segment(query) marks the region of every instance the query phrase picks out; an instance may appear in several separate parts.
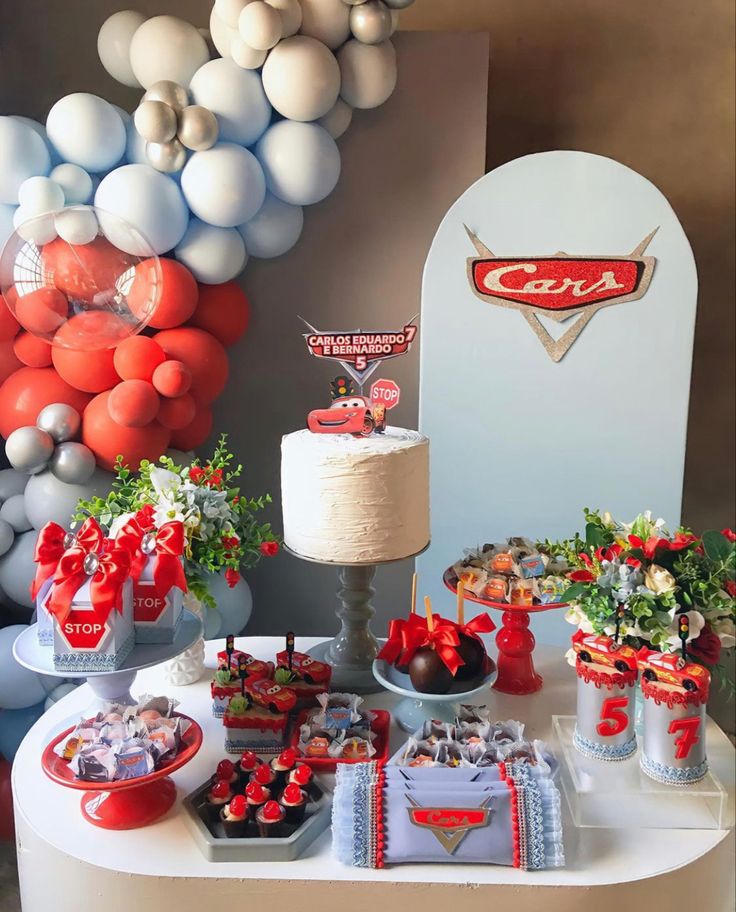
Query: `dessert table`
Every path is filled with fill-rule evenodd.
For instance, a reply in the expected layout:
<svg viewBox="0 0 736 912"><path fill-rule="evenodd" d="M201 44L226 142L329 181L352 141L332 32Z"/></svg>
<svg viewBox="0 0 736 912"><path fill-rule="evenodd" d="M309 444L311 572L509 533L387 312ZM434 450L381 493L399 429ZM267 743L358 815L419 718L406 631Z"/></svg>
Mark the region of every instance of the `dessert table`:
<svg viewBox="0 0 736 912"><path fill-rule="evenodd" d="M90 826L81 816L78 795L51 782L41 771L40 754L52 736L76 720L93 699L87 684L54 705L30 730L16 755L12 777L23 912L76 912L91 899L109 912L164 909L191 910L227 908L232 901L245 903L251 910L278 903L278 908L314 908L324 912L419 908L424 912L444 912L459 900L464 910L488 909L491 903L511 902L515 910L539 908L539 903L552 912L595 907L597 912L627 907L653 908L666 897L685 896L703 912L731 910L734 891L734 831L643 829L577 829L572 825L564 799L566 868L532 873L493 865L404 865L374 871L344 867L331 857L329 829L296 862L209 863L201 853L183 819L181 799L203 782L225 755L222 723L211 715L208 673L196 684L179 688L166 685L161 666L139 672L135 693L169 694L180 701L179 709L201 723L205 741L197 757L173 774L179 798L167 816L143 829L110 832ZM575 677L558 648L539 646L535 661L544 678L544 689L528 696L512 696L489 690L485 701L498 719L518 718L532 737L552 740L552 714L575 714ZM712 767L734 800L734 751L725 735L709 720L708 753ZM259 658L270 659L281 646L281 638L247 638L247 650ZM366 707L391 709L398 697L384 691L366 698ZM212 670L223 641L207 643L207 665ZM397 749L407 736L392 725L391 749ZM301 638L299 648L310 648L318 639Z"/></svg>

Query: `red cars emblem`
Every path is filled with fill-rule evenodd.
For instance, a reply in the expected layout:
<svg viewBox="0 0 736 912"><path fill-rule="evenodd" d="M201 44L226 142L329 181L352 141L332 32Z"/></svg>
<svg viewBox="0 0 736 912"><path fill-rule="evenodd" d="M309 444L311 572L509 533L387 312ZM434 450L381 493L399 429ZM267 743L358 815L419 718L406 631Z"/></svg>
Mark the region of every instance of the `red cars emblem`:
<svg viewBox="0 0 736 912"><path fill-rule="evenodd" d="M589 320L601 307L639 299L647 292L654 269L655 258L643 255L657 229L645 238L629 256L572 256L561 252L545 257L497 257L466 227L467 232L479 256L467 258L468 280L475 295L483 301L520 310L554 361L561 360ZM577 315L578 320L556 341L539 320L541 315L559 323Z"/></svg>
<svg viewBox="0 0 736 912"><path fill-rule="evenodd" d="M452 855L467 835L470 830L488 826L491 818L490 797L486 798L480 806L472 807L422 807L407 793L407 798L412 807L407 808L411 823L420 828L429 829L437 839L448 854Z"/></svg>

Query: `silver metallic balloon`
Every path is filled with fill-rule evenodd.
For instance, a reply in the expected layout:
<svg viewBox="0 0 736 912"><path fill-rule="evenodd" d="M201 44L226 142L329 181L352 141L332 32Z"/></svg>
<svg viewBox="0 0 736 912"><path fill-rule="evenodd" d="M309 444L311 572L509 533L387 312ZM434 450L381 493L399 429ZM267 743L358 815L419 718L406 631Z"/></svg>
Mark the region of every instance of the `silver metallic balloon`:
<svg viewBox="0 0 736 912"><path fill-rule="evenodd" d="M40 472L44 469L53 452L54 442L50 435L45 431L33 426L26 426L17 429L10 434L6 441L6 455L12 467L18 471L33 474Z"/></svg>
<svg viewBox="0 0 736 912"><path fill-rule="evenodd" d="M393 30L393 24L390 10L382 0L367 0L367 2L353 7L350 13L350 26L353 37L365 44L378 44L389 38Z"/></svg>
<svg viewBox="0 0 736 912"><path fill-rule="evenodd" d="M95 470L96 462L93 452L85 445L77 442L67 442L57 445L49 462L49 468L58 479L68 484L85 484L92 476Z"/></svg>
<svg viewBox="0 0 736 912"><path fill-rule="evenodd" d="M415 0L384 0L385 4L390 8L396 10L401 10L405 9L411 5Z"/></svg>
<svg viewBox="0 0 736 912"><path fill-rule="evenodd" d="M134 115L134 124L139 135L149 142L158 143L166 143L173 139L177 130L177 114L173 108L163 101L150 99L142 100Z"/></svg>
<svg viewBox="0 0 736 912"><path fill-rule="evenodd" d="M189 104L189 98L187 90L180 85L170 80L161 80L156 82L148 89L143 97L144 100L155 100L162 101L174 110L177 114L185 107Z"/></svg>
<svg viewBox="0 0 736 912"><path fill-rule="evenodd" d="M178 139L174 139L166 143L161 144L149 142L146 145L146 156L149 162L156 170L168 173L174 173L182 169L186 161L186 150Z"/></svg>
<svg viewBox="0 0 736 912"><path fill-rule="evenodd" d="M61 443L75 438L79 432L81 424L81 417L78 411L65 403L53 403L43 408L39 414L36 423L37 427L47 432L55 443Z"/></svg>
<svg viewBox="0 0 736 912"><path fill-rule="evenodd" d="M219 128L217 118L208 108L198 105L192 105L184 108L180 114L177 136L178 140L187 148L193 151L203 151L209 149L216 143L219 133Z"/></svg>

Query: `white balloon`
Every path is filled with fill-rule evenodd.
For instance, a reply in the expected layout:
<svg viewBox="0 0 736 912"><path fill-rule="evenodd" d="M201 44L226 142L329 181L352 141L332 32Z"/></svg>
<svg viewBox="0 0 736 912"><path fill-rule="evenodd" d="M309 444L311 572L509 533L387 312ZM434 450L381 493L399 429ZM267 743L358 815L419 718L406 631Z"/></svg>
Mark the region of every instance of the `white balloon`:
<svg viewBox="0 0 736 912"><path fill-rule="evenodd" d="M216 7L213 7L209 20L211 38L216 49L223 58L228 58L231 54L231 43L234 38L239 38L239 34L236 28L231 28L218 16Z"/></svg>
<svg viewBox="0 0 736 912"><path fill-rule="evenodd" d="M228 143L218 143L211 149L193 154L182 172L182 192L193 214L209 224L219 227L235 227L252 218L262 206L265 196L265 180L262 169L254 155L239 145Z"/></svg>
<svg viewBox="0 0 736 912"><path fill-rule="evenodd" d="M308 35L326 44L328 48L335 49L345 42L350 34L349 18L350 14L350 7L341 0L300 0L302 11L302 22L300 30L301 34Z"/></svg>
<svg viewBox="0 0 736 912"><path fill-rule="evenodd" d="M232 142L249 147L261 136L270 123L271 107L266 97L260 77L257 73L243 69L232 60L220 59L208 62L198 70L192 79L190 89L194 102L207 108L216 115L219 126L219 140L226 142Z"/></svg>
<svg viewBox="0 0 736 912"><path fill-rule="evenodd" d="M334 139L337 139L345 133L351 123L353 110L343 99L339 97L333 108L322 117L318 119L317 123L326 129Z"/></svg>
<svg viewBox="0 0 736 912"><path fill-rule="evenodd" d="M221 228L212 226L192 217L188 229L181 242L174 250L175 257L188 268L199 282L206 284L220 284L236 277L245 267L247 260L246 248L241 235L235 228Z"/></svg>
<svg viewBox="0 0 736 912"><path fill-rule="evenodd" d="M59 237L73 245L78 246L91 243L97 236L99 226L94 212L90 209L73 207L57 213L54 220L55 229Z"/></svg>
<svg viewBox="0 0 736 912"><path fill-rule="evenodd" d="M268 54L267 51L256 50L252 48L237 33L230 44L230 53L233 60L239 67L250 70L260 68L265 61Z"/></svg>
<svg viewBox="0 0 736 912"><path fill-rule="evenodd" d="M147 17L142 13L132 10L122 10L109 17L103 24L98 34L97 43L98 56L105 70L116 80L124 85L134 88L138 88L142 85L135 77L130 61L130 48L133 37L138 28L146 21Z"/></svg>
<svg viewBox="0 0 736 912"><path fill-rule="evenodd" d="M18 234L25 240L38 246L49 243L57 237L55 225L54 213L38 214L27 210L22 207L17 207L13 217L13 223Z"/></svg>
<svg viewBox="0 0 736 912"><path fill-rule="evenodd" d="M282 37L282 25L280 13L262 0L253 0L242 11L239 18L238 27L241 38L250 46L257 50L268 50L274 47Z"/></svg>
<svg viewBox="0 0 736 912"><path fill-rule="evenodd" d="M292 248L298 240L302 231L304 219L302 208L284 202L270 193L267 193L263 206L253 218L238 228L244 240L249 255L258 258L271 258L280 256Z"/></svg>
<svg viewBox="0 0 736 912"><path fill-rule="evenodd" d="M64 207L65 199L63 189L49 177L38 176L30 178L23 183L19 189L18 194L19 203L26 213L37 215L48 212L56 212Z"/></svg>
<svg viewBox="0 0 736 912"><path fill-rule="evenodd" d="M87 93L73 93L62 98L54 104L49 113L46 126L50 141L64 160L76 164L90 172L102 172L114 167L125 153L126 133L123 120L113 106L100 97Z"/></svg>
<svg viewBox="0 0 736 912"><path fill-rule="evenodd" d="M13 643L18 636L29 628L25 625L11 625L0 630L0 708L12 710L28 708L44 700L47 692L44 686L44 679L54 681L53 677L39 675L18 664L12 654Z"/></svg>
<svg viewBox="0 0 736 912"><path fill-rule="evenodd" d="M240 14L244 8L252 0L215 0L214 8L214 12L225 25L232 29L237 30L238 26L238 21Z"/></svg>
<svg viewBox="0 0 736 912"><path fill-rule="evenodd" d="M263 67L262 76L264 90L272 106L285 117L298 121L312 121L326 114L334 105L337 100L341 84L340 69L334 55L322 42L304 35L298 35L282 41L271 51Z"/></svg>
<svg viewBox="0 0 736 912"><path fill-rule="evenodd" d="M188 210L180 189L176 182L166 175L147 165L139 164L129 164L114 170L102 180L95 195L95 206L103 211L98 214L104 232L113 244L123 251L136 255L149 256L151 248L156 254L162 254L174 248L184 236L188 223ZM115 219L105 219L107 213L117 216L137 229L148 243L143 245L140 239L132 237Z"/></svg>
<svg viewBox="0 0 736 912"><path fill-rule="evenodd" d="M257 145L256 155L264 170L268 190L284 201L296 205L309 205L324 199L334 188L339 178L341 164L340 155L335 142L325 129L313 123L302 123L284 120L271 125Z"/></svg>
<svg viewBox="0 0 736 912"><path fill-rule="evenodd" d="M0 519L0 556L4 555L12 546L15 536L15 531L12 525L4 519ZM2 601L2 593L0 593L0 604Z"/></svg>
<svg viewBox="0 0 736 912"><path fill-rule="evenodd" d="M30 586L35 575L34 553L38 532L33 530L16 535L13 545L0 559L0 585L8 598L17 604L27 608L32 608L34 604L30 594ZM28 512L28 504L25 511Z"/></svg>
<svg viewBox="0 0 736 912"><path fill-rule="evenodd" d="M18 494L6 500L0 507L0 518L11 526L16 534L18 534L28 531L32 528L25 511L24 494Z"/></svg>
<svg viewBox="0 0 736 912"><path fill-rule="evenodd" d="M0 203L18 205L18 189L30 176L48 175L51 165L50 154L42 137L30 126L13 117L1 116L0 121Z"/></svg>
<svg viewBox="0 0 736 912"><path fill-rule="evenodd" d="M278 10L282 21L282 37L285 38L292 36L298 32L302 22L302 9L299 0L266 0L270 6Z"/></svg>
<svg viewBox="0 0 736 912"><path fill-rule="evenodd" d="M138 28L133 37L130 49L130 60L133 73L143 87L148 88L159 80L170 80L187 88L195 72L210 58L206 42L196 28L188 22L173 16L164 15L150 18Z"/></svg>
<svg viewBox="0 0 736 912"><path fill-rule="evenodd" d="M88 203L92 196L93 188L92 179L86 171L77 165L69 163L63 163L55 167L49 175L50 179L59 185L64 193L65 203L69 205Z"/></svg>
<svg viewBox="0 0 736 912"><path fill-rule="evenodd" d="M31 477L25 490L25 506L28 517L36 531L49 521L54 521L68 530L79 499L89 500L93 496L105 497L111 489L113 474L96 468L91 479L83 484L69 484L59 480L49 469ZM0 579L0 583L7 590L5 583Z"/></svg>
<svg viewBox="0 0 736 912"><path fill-rule="evenodd" d="M0 469L0 502L6 500L16 494L23 493L27 485L29 478L27 474L9 468L7 469Z"/></svg>
<svg viewBox="0 0 736 912"><path fill-rule="evenodd" d="M376 45L367 45L353 38L345 44L337 54L342 80L341 97L354 108L369 109L383 104L391 95L395 87L397 79L396 53L392 43L388 40Z"/></svg>

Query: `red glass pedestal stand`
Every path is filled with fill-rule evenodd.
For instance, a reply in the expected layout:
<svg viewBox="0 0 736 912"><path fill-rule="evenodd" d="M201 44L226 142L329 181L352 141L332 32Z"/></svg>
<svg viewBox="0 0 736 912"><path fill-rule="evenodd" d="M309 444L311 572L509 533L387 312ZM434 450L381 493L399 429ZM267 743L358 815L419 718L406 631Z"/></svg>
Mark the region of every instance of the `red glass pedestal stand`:
<svg viewBox="0 0 736 912"><path fill-rule="evenodd" d="M530 614L567 607L564 603L536 604L529 606L519 606L483 599L465 590L465 599L483 606L503 611L502 624L496 635L498 676L492 687L499 692L516 695L531 694L541 689L543 684L542 676L535 670L533 662L533 652L535 645L535 638L530 629ZM443 582L450 591L456 593L458 580L451 568L443 574Z"/></svg>
<svg viewBox="0 0 736 912"><path fill-rule="evenodd" d="M176 757L151 774L133 779L98 783L76 779L67 760L60 757L55 753L55 747L69 737L74 729L70 728L58 736L45 748L41 759L43 770L50 779L65 787L83 791L81 802L81 813L89 823L105 829L122 830L143 827L162 817L174 804L176 797L176 787L169 774L181 767L196 755L202 743L202 730L196 722L183 714L175 714L191 723L182 737L182 745Z"/></svg>

